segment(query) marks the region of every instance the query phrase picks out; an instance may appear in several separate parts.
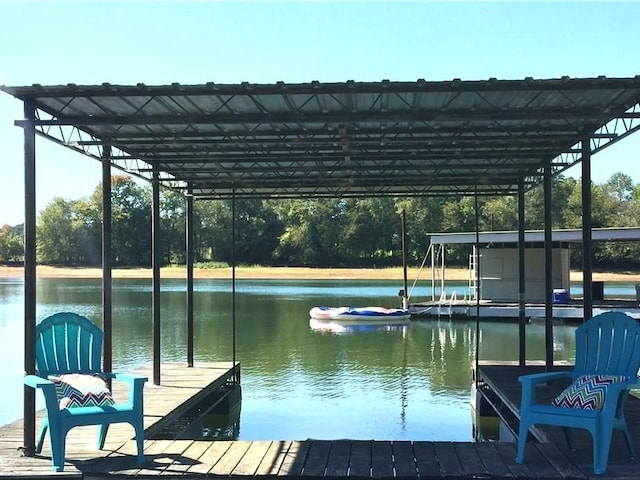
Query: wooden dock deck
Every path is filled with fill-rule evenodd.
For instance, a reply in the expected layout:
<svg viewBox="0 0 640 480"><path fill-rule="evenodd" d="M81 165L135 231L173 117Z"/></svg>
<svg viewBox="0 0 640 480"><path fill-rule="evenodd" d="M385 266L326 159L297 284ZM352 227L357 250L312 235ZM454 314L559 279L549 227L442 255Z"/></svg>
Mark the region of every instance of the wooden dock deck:
<svg viewBox="0 0 640 480"><path fill-rule="evenodd" d="M194 479L216 476L238 479L261 477L282 477L384 479L541 479L554 480L595 479L618 480L640 478L640 464L633 460L618 458L618 452L612 451L612 464L604 476L595 476L592 471L590 451L567 452L550 434L551 442L532 443L527 449L526 464L515 464L515 445L510 442L454 442L351 440L280 440L250 441L174 439L159 439L155 436L199 399L208 385L228 379L233 366L229 363L188 368L182 365L162 365L162 386L148 385L145 391L145 463L137 464L131 426L114 426L110 429L104 451L95 449L96 427L83 427L72 430L68 436L65 472L52 471L47 439L43 453L36 457L21 456L22 436L22 420L0 428L0 478L49 478L64 477L84 479L164 477ZM518 386L511 366L483 366L480 373L485 381L489 379L496 385L504 385L509 397ZM634 423L635 417L629 416L629 421Z"/></svg>
<svg viewBox="0 0 640 480"><path fill-rule="evenodd" d="M544 372L544 365L532 365L522 368L516 365L503 365L483 365L479 367L478 378L483 386L481 390L484 397L490 402L510 428L517 432L519 419L519 411L521 391L518 376L525 374ZM530 431L537 442L548 442L557 446L560 452L587 474L593 477L592 464L592 437L586 430L574 429L575 451L568 450L563 432L560 427L536 425ZM606 476L597 478L627 478L640 479L640 458L629 458L622 433L614 430ZM640 449L640 399L631 394L625 406L625 414L634 446ZM569 384L566 379L547 385L539 385L536 391L540 402L549 402ZM529 449L525 453L525 465L537 461L532 457L528 457ZM557 366L556 369L571 368L568 366Z"/></svg>
<svg viewBox="0 0 640 480"><path fill-rule="evenodd" d="M146 383L144 396L144 417L145 439L156 436L209 395L234 379L239 382L240 364L233 366L232 362L217 362L213 363L203 363L190 368L183 364L165 363L161 364L161 385L155 385L151 382ZM14 476L40 477L53 474L50 456L50 444L47 436L41 455L34 457L26 457L22 456L23 444L23 418L0 428L0 479L3 475ZM73 428L69 433L67 439L65 471L57 474L74 475L82 475L80 468L84 461L100 457L123 448L132 439L134 432L129 424L114 424L109 428L104 451L96 450L97 427L93 426ZM118 382L114 382L113 392L116 402L125 401L128 392L123 388L119 388ZM135 371L152 378L151 365ZM39 429L45 411L41 409L36 416L36 425Z"/></svg>

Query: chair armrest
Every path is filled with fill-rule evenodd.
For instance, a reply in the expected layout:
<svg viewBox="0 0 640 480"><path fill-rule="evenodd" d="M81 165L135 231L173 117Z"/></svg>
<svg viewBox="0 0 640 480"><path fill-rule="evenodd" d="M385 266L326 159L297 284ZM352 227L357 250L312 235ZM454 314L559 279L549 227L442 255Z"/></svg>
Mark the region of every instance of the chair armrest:
<svg viewBox="0 0 640 480"><path fill-rule="evenodd" d="M573 378L573 375L571 371L566 371L562 372L548 372L536 374L523 375L518 378L519 382L522 384L521 407L521 415L528 410L530 406L536 404L536 393L535 384L551 380L554 380L566 378Z"/></svg>
<svg viewBox="0 0 640 480"><path fill-rule="evenodd" d="M30 387L35 388L43 388L47 385L50 385L55 388L54 383L47 379L40 377L36 375L25 375L23 379L24 384Z"/></svg>
<svg viewBox="0 0 640 480"><path fill-rule="evenodd" d="M633 378L629 380L618 382L614 382L607 386L607 393L612 392L621 392L630 390L640 388L640 379Z"/></svg>
<svg viewBox="0 0 640 480"><path fill-rule="evenodd" d="M129 390L128 403L131 405L141 405L143 401L143 392L144 384L148 381L148 377L143 375L127 373L113 373L109 375L114 379L129 384Z"/></svg>
<svg viewBox="0 0 640 480"><path fill-rule="evenodd" d="M565 371L563 372L547 372L535 374L522 375L517 379L522 383L529 383L531 384L549 381L549 380L553 380L565 378L573 378L573 372L569 371Z"/></svg>
<svg viewBox="0 0 640 480"><path fill-rule="evenodd" d="M148 377L139 374L125 373L114 373L110 375L117 380L129 382L129 383L144 382L148 381Z"/></svg>
<svg viewBox="0 0 640 480"><path fill-rule="evenodd" d="M625 381L612 383L607 385L604 404L602 408L602 411L609 415L613 415L618 409L622 407L627 396L626 394L632 389L636 388L640 388L640 379L636 378Z"/></svg>
<svg viewBox="0 0 640 480"><path fill-rule="evenodd" d="M23 379L24 384L32 388L39 388L42 390L45 400L45 404L48 412L59 412L59 404L54 383L47 379L34 375L25 375Z"/></svg>

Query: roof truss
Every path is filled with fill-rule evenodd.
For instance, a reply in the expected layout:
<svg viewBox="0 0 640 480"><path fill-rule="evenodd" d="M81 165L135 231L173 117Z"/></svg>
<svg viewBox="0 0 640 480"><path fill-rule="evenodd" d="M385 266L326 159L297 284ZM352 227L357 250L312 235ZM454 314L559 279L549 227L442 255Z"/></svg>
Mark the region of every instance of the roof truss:
<svg viewBox="0 0 640 480"><path fill-rule="evenodd" d="M640 78L600 79L510 80L431 82L366 82L287 84L219 84L146 86L94 85L0 87L6 92L36 107L35 125L38 134L100 161L107 152L113 167L149 179L156 170L163 185L205 198L252 197L346 196L484 194L508 194L538 184L546 166L557 174L581 161L583 141L593 154L640 129ZM26 119L15 122L24 127L30 120Z"/></svg>

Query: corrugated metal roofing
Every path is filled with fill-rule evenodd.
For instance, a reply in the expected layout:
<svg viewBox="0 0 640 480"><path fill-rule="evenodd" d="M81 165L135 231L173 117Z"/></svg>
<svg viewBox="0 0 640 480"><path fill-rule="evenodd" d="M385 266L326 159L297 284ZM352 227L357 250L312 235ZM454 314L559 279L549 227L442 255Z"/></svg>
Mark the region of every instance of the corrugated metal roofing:
<svg viewBox="0 0 640 480"><path fill-rule="evenodd" d="M519 231L493 231L491 232L479 232L476 236L476 232L437 233L429 234L431 244L446 244L450 245L465 244L473 244L477 242L482 245L518 244ZM595 228L591 230L591 241L640 241L640 228L634 227L626 227L624 228ZM552 230L552 242L579 243L583 241L583 233L581 229L569 229L565 230ZM541 230L525 231L525 242L543 244L545 232Z"/></svg>
<svg viewBox="0 0 640 480"><path fill-rule="evenodd" d="M125 85L1 86L2 90L35 106L37 133L98 159L103 155L105 145L111 145L111 163L130 173L148 178L156 168L164 185L191 191L200 197L294 197L303 196L432 195L458 193L507 194L515 192L520 182L527 188L539 182L545 165L557 174L581 160L580 143L587 138L592 154L640 128L640 75L632 78L614 78L526 80L375 82L276 84Z"/></svg>

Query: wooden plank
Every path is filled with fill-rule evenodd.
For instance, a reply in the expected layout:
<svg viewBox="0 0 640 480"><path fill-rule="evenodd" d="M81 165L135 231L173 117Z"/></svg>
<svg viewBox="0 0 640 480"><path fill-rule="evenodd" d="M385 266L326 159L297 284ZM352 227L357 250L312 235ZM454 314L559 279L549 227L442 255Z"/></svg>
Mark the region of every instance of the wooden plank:
<svg viewBox="0 0 640 480"><path fill-rule="evenodd" d="M352 441L350 454L348 476L362 476L367 477L371 476L372 460L372 441Z"/></svg>
<svg viewBox="0 0 640 480"><path fill-rule="evenodd" d="M232 471L231 475L253 476L255 475L262 461L273 442L267 441L253 441L250 445L247 451L240 461Z"/></svg>
<svg viewBox="0 0 640 480"><path fill-rule="evenodd" d="M454 444L454 448L460 461L466 476L474 478L480 478L489 476L489 472L486 466L483 462L474 444L472 443L456 442Z"/></svg>
<svg viewBox="0 0 640 480"><path fill-rule="evenodd" d="M181 446L174 441L170 440L157 440L146 450L145 455L146 460L144 466L137 471L133 476L140 476L144 475L148 476L159 475L174 461L170 457L171 453L180 452L180 453L188 446L184 444Z"/></svg>
<svg viewBox="0 0 640 480"><path fill-rule="evenodd" d="M371 448L371 477L393 477L393 470L392 447L390 442L380 441L372 441Z"/></svg>
<svg viewBox="0 0 640 480"><path fill-rule="evenodd" d="M145 444L145 460L143 464L136 464L136 468L128 469L128 474L132 476L145 475L157 475L158 473L156 469L156 457L165 451L168 441L160 440L152 440ZM137 452L136 448L132 449Z"/></svg>
<svg viewBox="0 0 640 480"><path fill-rule="evenodd" d="M177 440L176 443L181 445L183 442L185 448L181 448L182 452L173 456L173 462L164 469L163 474L168 474L178 476L182 475L191 467L199 463L200 463L200 458L203 454L210 446L211 442L201 441Z"/></svg>
<svg viewBox="0 0 640 480"><path fill-rule="evenodd" d="M209 443L209 448L203 452L198 462L187 469L188 474L204 474L209 472L212 467L217 463L230 447L232 442L224 441L215 441Z"/></svg>
<svg viewBox="0 0 640 480"><path fill-rule="evenodd" d="M315 440L310 442L311 444L309 450L302 472L302 476L320 477L324 476L325 471L331 447L331 442L329 441Z"/></svg>
<svg viewBox="0 0 640 480"><path fill-rule="evenodd" d="M496 449L494 442L479 442L474 444L475 448L482 461L491 475L500 478L513 478L513 474L504 461Z"/></svg>
<svg viewBox="0 0 640 480"><path fill-rule="evenodd" d="M545 455L541 453L541 450L536 446L540 445L536 442L532 442L527 445L525 457L525 462L531 469L536 476L536 478L560 478L564 475L558 471Z"/></svg>
<svg viewBox="0 0 640 480"><path fill-rule="evenodd" d="M88 472L111 473L122 470L137 468L141 465L137 463L137 458L134 456L122 453L117 450L111 450L104 456L97 458L86 466L83 469Z"/></svg>
<svg viewBox="0 0 640 480"><path fill-rule="evenodd" d="M434 448L437 459L440 465L440 470L443 476L461 477L465 474L464 469L459 461L453 442L434 442Z"/></svg>
<svg viewBox="0 0 640 480"><path fill-rule="evenodd" d="M94 472L116 473L126 475L132 475L141 469L143 465L149 463L151 459L145 455L156 441L151 440L145 440L143 446L145 454L144 464L137 463L137 449L136 442L132 440L121 445L95 461L87 469Z"/></svg>
<svg viewBox="0 0 640 480"><path fill-rule="evenodd" d="M241 460L248 450L252 443L247 441L233 441L224 443L230 443L229 447L219 460L213 466L209 471L209 474L230 476L235 467L239 464Z"/></svg>
<svg viewBox="0 0 640 480"><path fill-rule="evenodd" d="M433 442L419 441L417 442L413 442L413 448L419 476L423 478L439 478L442 474L435 450Z"/></svg>
<svg viewBox="0 0 640 480"><path fill-rule="evenodd" d="M285 456L278 474L279 475L300 476L302 472L308 451L310 446L310 442L300 442L296 441L291 443L290 447Z"/></svg>
<svg viewBox="0 0 640 480"><path fill-rule="evenodd" d="M256 476L268 475L270 476L278 474L285 457L291 445L291 441L272 441L256 472Z"/></svg>
<svg viewBox="0 0 640 480"><path fill-rule="evenodd" d="M340 440L332 442L332 443L325 471L325 477L346 477L349 471L349 466L351 451L351 441L345 440Z"/></svg>
<svg viewBox="0 0 640 480"><path fill-rule="evenodd" d="M529 478L538 478L535 469L529 468L529 466L525 464L519 464L515 463L516 453L516 448L514 444L500 442L495 444L496 450L511 472L514 477Z"/></svg>
<svg viewBox="0 0 640 480"><path fill-rule="evenodd" d="M394 471L396 477L403 477L412 478L418 476L418 472L412 445L411 441L392 441L393 463Z"/></svg>
<svg viewBox="0 0 640 480"><path fill-rule="evenodd" d="M527 446L538 451L541 457L545 458L559 473L561 477L575 479L585 479L587 478L581 470L563 454L559 450L556 445L544 443L533 443ZM535 469L538 469L538 461L534 464L536 465Z"/></svg>

